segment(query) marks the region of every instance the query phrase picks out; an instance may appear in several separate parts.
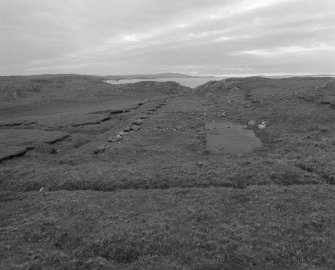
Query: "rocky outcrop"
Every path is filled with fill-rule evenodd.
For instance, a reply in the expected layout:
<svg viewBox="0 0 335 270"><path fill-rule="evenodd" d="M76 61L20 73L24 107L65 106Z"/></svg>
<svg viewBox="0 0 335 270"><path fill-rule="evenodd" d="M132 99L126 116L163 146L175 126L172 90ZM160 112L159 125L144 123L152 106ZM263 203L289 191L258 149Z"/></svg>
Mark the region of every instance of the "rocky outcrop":
<svg viewBox="0 0 335 270"><path fill-rule="evenodd" d="M321 85L308 89L307 91L297 96L298 98L303 99L307 101L314 102L325 105L329 105L333 108L335 108L335 79L331 79Z"/></svg>

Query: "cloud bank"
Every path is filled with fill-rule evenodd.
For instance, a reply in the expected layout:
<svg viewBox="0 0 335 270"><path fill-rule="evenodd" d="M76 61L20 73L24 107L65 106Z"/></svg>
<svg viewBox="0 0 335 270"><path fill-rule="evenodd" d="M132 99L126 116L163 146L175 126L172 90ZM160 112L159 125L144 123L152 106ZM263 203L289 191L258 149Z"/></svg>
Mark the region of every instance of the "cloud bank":
<svg viewBox="0 0 335 270"><path fill-rule="evenodd" d="M55 73L103 74L118 74L180 72L189 74L234 75L265 74L312 74L335 73L335 1L331 0L210 0L185 0L181 1L145 0L56 0L0 0L0 75Z"/></svg>

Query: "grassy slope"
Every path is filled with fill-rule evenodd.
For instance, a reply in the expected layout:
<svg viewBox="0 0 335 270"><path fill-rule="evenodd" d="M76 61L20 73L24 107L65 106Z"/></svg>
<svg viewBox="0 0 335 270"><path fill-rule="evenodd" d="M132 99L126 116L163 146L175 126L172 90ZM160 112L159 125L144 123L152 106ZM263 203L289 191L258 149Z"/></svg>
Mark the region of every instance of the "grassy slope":
<svg viewBox="0 0 335 270"><path fill-rule="evenodd" d="M335 110L329 105L304 100L299 97L312 89L313 85L324 84L325 79L309 79L267 80L246 79L233 82L216 91L195 95L172 96L163 100L167 104L150 115L150 109L160 104L160 100L148 102L139 108L96 125L74 126L70 123L78 123L77 119L60 128L55 124L55 128L72 134L72 139L61 145L54 145L62 150L59 155L52 156L34 152L29 154L31 159L21 163L8 163L3 170L5 172L0 187L5 190L23 191L28 190L37 190L43 186L47 187L51 190L69 190L86 189L99 190L163 188L174 187L193 187L216 186L243 188L249 185L296 185L328 183L334 184L334 151L335 142L333 121L335 117ZM243 155L206 155L204 122L225 120L245 124L252 119L258 122L265 120L270 123L265 131L253 126L254 132L263 140L263 148ZM142 125L140 130L129 134L120 143L109 143L108 140L143 115L148 115ZM95 150L105 146L109 148L101 154L93 154ZM41 120L39 128L46 128ZM216 115L225 111L225 117Z"/></svg>
<svg viewBox="0 0 335 270"><path fill-rule="evenodd" d="M188 89L172 85L154 83L122 86L113 90L114 98L129 100L129 96L134 99L135 106L132 110L116 115L109 114L115 103L101 103L97 98L86 104L87 110L77 110L57 116L45 114L38 117L29 116L35 123L28 129L66 132L70 137L57 143L38 148L21 157L0 164L0 219L1 267L5 269L108 269L201 269L331 269L335 268L334 239L334 150L335 146L333 96L335 91L333 81L327 78L295 78L274 80L257 78L228 80L203 86L190 93ZM253 119L258 123L265 119L269 124L266 131L251 127L263 143L263 148L240 155L210 155L206 153L204 123L215 121L229 121L244 124ZM121 142L112 143L107 141L142 116L146 116L139 129L128 133ZM140 100L133 94L143 92L143 105L136 105ZM43 186L50 192L36 193ZM112 117L106 121L98 121L107 116ZM15 126L19 134L23 126Z"/></svg>

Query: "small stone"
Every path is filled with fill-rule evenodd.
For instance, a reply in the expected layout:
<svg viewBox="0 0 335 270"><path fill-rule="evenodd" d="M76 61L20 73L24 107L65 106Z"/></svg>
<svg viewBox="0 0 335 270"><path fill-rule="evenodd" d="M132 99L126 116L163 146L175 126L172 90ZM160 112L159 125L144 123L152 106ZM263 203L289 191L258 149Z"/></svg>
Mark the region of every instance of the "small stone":
<svg viewBox="0 0 335 270"><path fill-rule="evenodd" d="M106 151L109 147L110 146L104 145L98 147L92 152L95 154L101 153Z"/></svg>
<svg viewBox="0 0 335 270"><path fill-rule="evenodd" d="M129 126L125 128L124 131L125 132L130 132L134 129L130 126Z"/></svg>
<svg viewBox="0 0 335 270"><path fill-rule="evenodd" d="M134 125L142 125L143 121L142 119L139 119L135 121L131 124Z"/></svg>
<svg viewBox="0 0 335 270"><path fill-rule="evenodd" d="M121 140L122 138L122 137L118 135L115 137L113 137L109 139L108 138L108 142L116 142Z"/></svg>
<svg viewBox="0 0 335 270"><path fill-rule="evenodd" d="M134 125L133 127L132 125L132 130L136 131L141 129L142 128L138 125Z"/></svg>
<svg viewBox="0 0 335 270"><path fill-rule="evenodd" d="M256 122L255 120L251 120L248 122L248 126L253 126L257 123Z"/></svg>

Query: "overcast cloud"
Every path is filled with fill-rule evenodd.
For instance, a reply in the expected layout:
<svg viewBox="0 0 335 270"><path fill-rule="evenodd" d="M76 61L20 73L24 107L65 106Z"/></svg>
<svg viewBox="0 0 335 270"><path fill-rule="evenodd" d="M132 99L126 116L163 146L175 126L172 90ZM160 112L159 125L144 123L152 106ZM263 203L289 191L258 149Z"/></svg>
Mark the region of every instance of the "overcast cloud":
<svg viewBox="0 0 335 270"><path fill-rule="evenodd" d="M335 73L335 0L169 0L0 0L0 75L24 74L61 73L97 74L118 74L180 72L190 74L235 75L268 74L308 74Z"/></svg>

